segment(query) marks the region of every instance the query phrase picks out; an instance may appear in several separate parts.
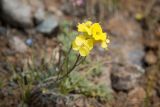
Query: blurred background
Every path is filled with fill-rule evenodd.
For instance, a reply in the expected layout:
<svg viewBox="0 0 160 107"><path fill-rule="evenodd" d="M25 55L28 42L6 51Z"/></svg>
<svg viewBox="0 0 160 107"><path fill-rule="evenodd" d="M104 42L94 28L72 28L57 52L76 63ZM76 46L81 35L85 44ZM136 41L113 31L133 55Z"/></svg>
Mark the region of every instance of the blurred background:
<svg viewBox="0 0 160 107"><path fill-rule="evenodd" d="M95 22L99 22L102 26L103 30L107 33L110 39L109 49L106 51L96 46L90 55L89 60L92 62L103 62L101 69L103 72L101 76L94 79L95 83L103 82L108 88L112 94L112 100L105 102L94 101L86 99L87 100L74 101L75 105L72 107L90 107L86 104L90 104L94 107L160 107L160 0L0 0L0 107L21 107L19 104L21 100L19 89L13 81L11 81L14 76L13 68L15 72L23 72L28 63L32 63L33 57L36 63L35 66L41 66L42 63L48 63L47 67L50 66L50 59L54 56L53 64L57 62L61 54L61 50L68 44L69 45L71 41L66 41L71 34L76 36L77 24L89 20ZM44 103L45 105L40 105L36 106L34 99L29 100L30 104L30 107L51 107L52 104L45 103L44 100L39 98L39 103ZM67 107L67 105L60 105L56 107Z"/></svg>

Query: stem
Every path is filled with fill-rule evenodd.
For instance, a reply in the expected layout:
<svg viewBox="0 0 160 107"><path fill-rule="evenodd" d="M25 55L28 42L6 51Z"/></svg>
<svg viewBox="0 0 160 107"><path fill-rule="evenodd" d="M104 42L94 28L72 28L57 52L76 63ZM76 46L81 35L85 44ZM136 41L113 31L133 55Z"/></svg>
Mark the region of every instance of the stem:
<svg viewBox="0 0 160 107"><path fill-rule="evenodd" d="M80 65L81 63L85 61L86 57L83 58L83 59L79 61L79 64L78 62L76 66Z"/></svg>
<svg viewBox="0 0 160 107"><path fill-rule="evenodd" d="M73 69L74 71L74 69L76 66L80 58L80 53L77 58L75 63L69 71L70 73Z"/></svg>
<svg viewBox="0 0 160 107"><path fill-rule="evenodd" d="M70 53L72 48L72 47L71 45L69 51L68 49L67 56L63 59L65 60L68 59ZM62 65L60 67L60 71L61 71L63 66L65 62L66 61L63 61Z"/></svg>
<svg viewBox="0 0 160 107"><path fill-rule="evenodd" d="M59 67L58 76L56 80L57 81L58 81L61 71L63 71L63 66L65 62L66 59L67 61L67 73L68 71L68 65L69 55L71 51L72 47L71 45L67 53L67 55L64 59L64 60L61 66Z"/></svg>
<svg viewBox="0 0 160 107"><path fill-rule="evenodd" d="M77 57L76 61L72 67L68 70L69 71L57 80L60 80L69 75L74 69L77 65L78 62L80 58L80 53Z"/></svg>

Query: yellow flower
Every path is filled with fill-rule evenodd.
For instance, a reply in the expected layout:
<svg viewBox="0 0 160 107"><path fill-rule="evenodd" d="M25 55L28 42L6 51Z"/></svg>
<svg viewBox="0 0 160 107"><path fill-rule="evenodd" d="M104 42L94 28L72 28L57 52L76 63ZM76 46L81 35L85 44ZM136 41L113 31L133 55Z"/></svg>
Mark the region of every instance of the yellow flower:
<svg viewBox="0 0 160 107"><path fill-rule="evenodd" d="M102 29L99 23L96 23L92 25L91 29L92 31L92 35L96 42L97 41L101 43L101 47L106 49L108 47L109 39L107 38L107 34L105 33L103 33Z"/></svg>
<svg viewBox="0 0 160 107"><path fill-rule="evenodd" d="M92 48L93 48L93 40L91 39L85 39L87 38L83 35L79 35L79 37L78 35L74 41L73 40L72 46L73 50L79 51L80 55L83 56L87 56Z"/></svg>
<svg viewBox="0 0 160 107"><path fill-rule="evenodd" d="M103 32L103 31L99 23L94 23L93 25L91 21L88 21L84 23L78 25L78 30L81 34L82 35L77 36L75 40L73 41L72 46L73 50L79 51L80 55L83 56L87 56L90 52L92 49L94 45L94 44L99 43L100 43L102 48L107 49L108 47L109 40L107 34Z"/></svg>
<svg viewBox="0 0 160 107"><path fill-rule="evenodd" d="M105 38L106 34L102 32L102 29L99 23L94 23L96 24L93 24L91 28L93 37L95 40L104 40L106 37Z"/></svg>
<svg viewBox="0 0 160 107"><path fill-rule="evenodd" d="M87 21L87 22L80 24L78 24L77 28L78 26L78 32L88 33L86 34L91 35L91 28L92 22L91 21Z"/></svg>

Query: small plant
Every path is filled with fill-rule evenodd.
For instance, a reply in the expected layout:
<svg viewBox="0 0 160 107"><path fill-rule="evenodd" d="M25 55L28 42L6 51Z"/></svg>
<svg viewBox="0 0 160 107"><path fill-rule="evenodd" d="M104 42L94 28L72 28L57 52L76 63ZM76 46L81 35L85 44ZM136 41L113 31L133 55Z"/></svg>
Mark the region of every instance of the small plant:
<svg viewBox="0 0 160 107"><path fill-rule="evenodd" d="M87 96L92 97L103 99L106 99L109 94L107 89L108 88L103 85L99 85L95 84L88 79L92 76L96 76L101 74L101 69L100 71L99 66L100 64L95 65L95 64L91 66L92 62L87 62L86 64L86 58L89 54L93 48L95 44L100 44L102 48L107 49L107 48L109 41L107 34L103 32L101 27L99 23L92 23L91 21L87 21L87 22L80 24L78 24L78 32L72 30L70 25L66 22L61 25L61 33L58 38L62 45L62 50L60 50L60 55L58 58L58 62L54 63L56 54L55 56L54 54L51 62L50 60L50 63L44 63L45 55L41 62L39 66L34 63L37 63L33 61L36 59L32 56L32 62L27 65L26 69L21 70L24 72L16 73L14 71L14 76L13 80L17 82L21 91L23 102L26 103L29 101L32 89L36 86L37 86L41 89L43 93L47 92L47 90L58 90L60 93L65 94L73 93L82 94ZM88 66L84 68L80 66L83 64L83 63ZM81 74L80 71L84 71ZM75 38L75 35L79 35L77 36ZM76 72L71 72L73 71L78 71ZM73 49L74 51L71 50Z"/></svg>
<svg viewBox="0 0 160 107"><path fill-rule="evenodd" d="M99 23L92 23L91 21L87 21L87 22L80 24L78 24L78 32L80 32L77 37L73 41L71 46L70 47L68 52L67 52L62 65L59 72L61 72L61 74L64 75L60 77L62 78L66 76L71 72L73 71L75 67L82 63L83 61L93 48L95 44L101 44L101 47L105 49L107 49L107 48L109 41L108 37L107 37L106 33L103 32L101 27ZM76 61L74 61L74 62L71 66L69 65L70 57L69 57L71 53L71 47L74 50L79 52L78 56L77 54L76 57ZM65 65L65 67L62 66Z"/></svg>
<svg viewBox="0 0 160 107"><path fill-rule="evenodd" d="M92 74L97 70L97 66L93 66L92 64L92 69L88 68L86 69L85 67L85 72L86 73L82 74L78 72L73 72L70 74L69 74L68 78L63 79L63 81L61 81L61 82L58 87L59 87L60 92L64 94L73 93L81 94L85 95L89 97L99 98L100 100L105 101L109 99L110 97L111 99L110 93L106 86L102 84L98 84L98 85L94 83L89 79ZM97 76L99 76L98 74Z"/></svg>
<svg viewBox="0 0 160 107"><path fill-rule="evenodd" d="M62 72L62 79L59 84L58 86L61 93L65 94L72 93L79 93L87 96L94 97L98 97L104 100L105 98L106 100L109 96L109 93L107 89L108 88L103 85L97 85L90 81L89 78L91 76L99 76L101 75L100 64L98 64L98 63L91 66L89 64L91 64L94 62L89 62L88 67L86 67L82 70L84 71L82 75L79 71L82 71L81 67L79 65L83 62L85 63L86 56L88 56L90 52L93 48L95 44L100 44L102 48L107 49L107 48L109 41L108 37L107 37L106 33L103 32L101 27L99 23L94 23L93 25L91 21L87 21L87 22L80 24L78 24L78 32L80 32L78 36L77 36L74 41L73 39L73 35L67 34L69 35L66 35L60 36L60 40L64 46L70 47L66 44L70 44L68 43L73 40L71 47L69 48L79 52L80 53L76 56L74 52L71 52L71 50L66 54L68 59L65 60L69 60L68 61L65 66L67 66L65 70L66 70L64 74ZM71 38L71 40L65 39L65 37ZM76 61L73 59L71 59L74 56L75 59L76 57ZM76 72L72 72L73 70L77 70L78 71Z"/></svg>

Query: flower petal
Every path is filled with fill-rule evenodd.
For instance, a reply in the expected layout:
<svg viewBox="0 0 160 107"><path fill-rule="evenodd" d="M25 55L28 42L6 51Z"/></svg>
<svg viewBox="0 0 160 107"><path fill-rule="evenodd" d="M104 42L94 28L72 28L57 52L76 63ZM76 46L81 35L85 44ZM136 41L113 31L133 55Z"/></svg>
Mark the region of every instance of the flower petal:
<svg viewBox="0 0 160 107"><path fill-rule="evenodd" d="M89 53L89 49L88 49L85 47L81 47L79 50L80 55L83 56L87 56Z"/></svg>
<svg viewBox="0 0 160 107"><path fill-rule="evenodd" d="M86 41L86 45L90 51L93 47L93 39L89 39L87 40Z"/></svg>
<svg viewBox="0 0 160 107"><path fill-rule="evenodd" d="M78 30L79 32L88 33L86 34L91 35L91 26L92 22L91 21L87 21L87 22L80 24L78 24L77 28L78 26Z"/></svg>
<svg viewBox="0 0 160 107"><path fill-rule="evenodd" d="M85 25L83 24L78 24L77 28L78 26L78 32L84 32L85 30Z"/></svg>
<svg viewBox="0 0 160 107"><path fill-rule="evenodd" d="M86 26L91 26L92 22L91 21L87 21L85 22Z"/></svg>
<svg viewBox="0 0 160 107"><path fill-rule="evenodd" d="M75 42L76 45L80 46L84 44L86 38L84 37L86 36L80 35L76 37Z"/></svg>
<svg viewBox="0 0 160 107"><path fill-rule="evenodd" d="M105 41L106 41L106 33L102 33L100 37L100 40Z"/></svg>
<svg viewBox="0 0 160 107"><path fill-rule="evenodd" d="M72 43L72 49L76 51L79 50L80 47L77 45L76 44L74 40Z"/></svg>
<svg viewBox="0 0 160 107"><path fill-rule="evenodd" d="M101 47L106 49L108 47L106 42L104 41L101 43Z"/></svg>
<svg viewBox="0 0 160 107"><path fill-rule="evenodd" d="M99 23L94 23L91 28L91 29L93 33L93 35L97 33L97 32L102 33L102 29Z"/></svg>
<svg viewBox="0 0 160 107"><path fill-rule="evenodd" d="M107 38L106 43L110 43L110 40L108 39Z"/></svg>

